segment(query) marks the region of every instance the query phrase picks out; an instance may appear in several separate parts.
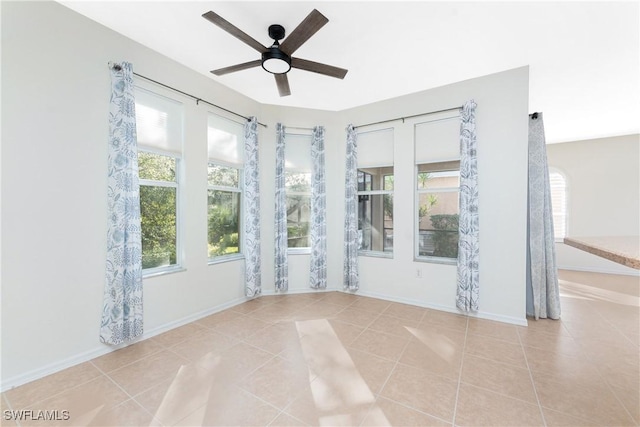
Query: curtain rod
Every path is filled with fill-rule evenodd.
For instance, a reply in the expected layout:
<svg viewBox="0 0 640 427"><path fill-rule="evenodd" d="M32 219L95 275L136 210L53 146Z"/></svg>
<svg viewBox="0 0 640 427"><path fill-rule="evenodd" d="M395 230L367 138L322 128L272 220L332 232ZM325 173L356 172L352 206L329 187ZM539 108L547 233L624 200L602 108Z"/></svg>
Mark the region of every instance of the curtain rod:
<svg viewBox="0 0 640 427"><path fill-rule="evenodd" d="M433 114L457 110L461 110L464 106L455 107L439 110L426 112L418 114L390 119L375 122L354 126L355 129L359 128L373 125L386 123L400 120L404 123L405 119L407 119Z"/></svg>
<svg viewBox="0 0 640 427"><path fill-rule="evenodd" d="M249 117L240 114L220 106L207 101L203 99L190 94L155 80L140 74L133 72L134 75L142 78L159 85L174 91L182 94L196 100L197 106L201 102L217 108L239 117L249 120ZM119 68L121 68L117 63L112 66L118 71ZM258 124L266 128L268 127L265 124L258 122Z"/></svg>

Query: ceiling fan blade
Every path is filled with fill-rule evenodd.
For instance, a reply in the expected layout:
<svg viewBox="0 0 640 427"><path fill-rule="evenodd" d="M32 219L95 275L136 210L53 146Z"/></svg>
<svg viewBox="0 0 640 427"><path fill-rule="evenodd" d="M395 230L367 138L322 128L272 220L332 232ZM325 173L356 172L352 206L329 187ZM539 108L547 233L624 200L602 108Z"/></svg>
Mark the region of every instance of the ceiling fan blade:
<svg viewBox="0 0 640 427"><path fill-rule="evenodd" d="M280 49L287 54L291 55L304 43L329 21L328 19L318 11L315 8L285 39L280 45Z"/></svg>
<svg viewBox="0 0 640 427"><path fill-rule="evenodd" d="M231 66L219 69L214 70L210 71L215 75L219 76L234 72L243 70L255 67L261 65L261 60L255 60L249 62L238 64Z"/></svg>
<svg viewBox="0 0 640 427"><path fill-rule="evenodd" d="M291 58L291 67L321 74L336 78L343 79L347 73L348 70L317 62L302 59L298 58Z"/></svg>
<svg viewBox="0 0 640 427"><path fill-rule="evenodd" d="M262 53L268 49L259 42L232 24L214 12L210 11L203 14L202 16L209 21L245 43L261 53Z"/></svg>
<svg viewBox="0 0 640 427"><path fill-rule="evenodd" d="M285 74L274 74L279 93L281 97L290 95L291 93L287 75Z"/></svg>

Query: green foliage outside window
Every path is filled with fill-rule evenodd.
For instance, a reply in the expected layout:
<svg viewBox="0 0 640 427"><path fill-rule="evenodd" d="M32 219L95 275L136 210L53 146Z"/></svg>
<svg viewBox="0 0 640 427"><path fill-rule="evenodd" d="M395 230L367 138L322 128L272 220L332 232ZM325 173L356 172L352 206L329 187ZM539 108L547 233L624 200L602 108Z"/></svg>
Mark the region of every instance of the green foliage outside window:
<svg viewBox="0 0 640 427"><path fill-rule="evenodd" d="M437 215L433 215L430 217L432 225L435 230L433 235L434 251L433 256L451 258L457 258L458 254L458 240L459 218L459 214L441 214Z"/></svg>

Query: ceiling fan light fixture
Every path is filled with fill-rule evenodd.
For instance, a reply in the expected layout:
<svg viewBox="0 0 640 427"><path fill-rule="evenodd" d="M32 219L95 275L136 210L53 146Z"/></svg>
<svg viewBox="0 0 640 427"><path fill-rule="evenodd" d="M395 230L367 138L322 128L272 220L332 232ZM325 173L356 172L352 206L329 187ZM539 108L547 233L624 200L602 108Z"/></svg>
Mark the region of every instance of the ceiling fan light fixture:
<svg viewBox="0 0 640 427"><path fill-rule="evenodd" d="M277 45L274 45L262 54L262 68L268 72L275 74L286 74L291 68L291 59L288 55L281 51Z"/></svg>

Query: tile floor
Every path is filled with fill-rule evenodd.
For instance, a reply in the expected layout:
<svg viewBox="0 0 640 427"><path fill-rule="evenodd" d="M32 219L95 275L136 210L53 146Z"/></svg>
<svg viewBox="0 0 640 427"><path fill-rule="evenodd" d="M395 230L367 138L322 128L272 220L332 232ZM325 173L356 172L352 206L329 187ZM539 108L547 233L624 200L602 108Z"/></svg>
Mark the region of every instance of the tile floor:
<svg viewBox="0 0 640 427"><path fill-rule="evenodd" d="M530 320L526 328L336 292L262 297L25 385L3 393L1 409L68 410L71 420L56 422L60 425L152 426L248 425L263 426L321 425L326 426L431 426L620 426L640 424L639 372L639 278L561 271L562 321ZM37 422L24 422L18 425L45 425ZM15 425L4 417L2 425Z"/></svg>

